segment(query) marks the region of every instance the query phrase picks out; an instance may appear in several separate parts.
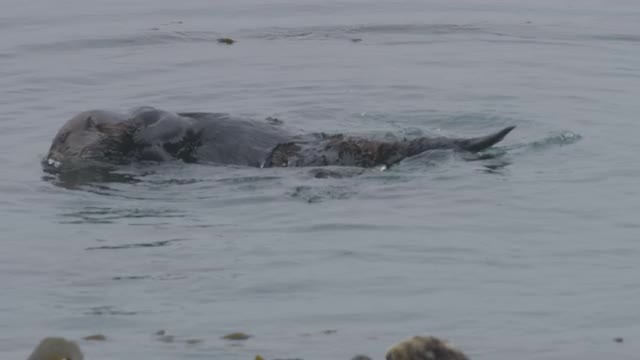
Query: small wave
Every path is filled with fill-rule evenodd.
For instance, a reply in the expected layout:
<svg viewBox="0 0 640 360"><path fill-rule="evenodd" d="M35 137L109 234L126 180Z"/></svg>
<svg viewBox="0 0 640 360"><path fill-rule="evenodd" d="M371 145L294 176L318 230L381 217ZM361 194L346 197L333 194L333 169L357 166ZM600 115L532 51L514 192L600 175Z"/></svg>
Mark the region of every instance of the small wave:
<svg viewBox="0 0 640 360"><path fill-rule="evenodd" d="M349 188L332 185L328 186L310 186L304 185L304 186L296 186L290 194L292 198L304 201L310 204L317 203L327 200L332 200L345 199L349 198L355 194L355 191Z"/></svg>
<svg viewBox="0 0 640 360"><path fill-rule="evenodd" d="M242 185L243 184L255 184L259 183L277 181L282 178L278 176L235 176L233 177L229 177L216 180L218 182L222 184Z"/></svg>
<svg viewBox="0 0 640 360"><path fill-rule="evenodd" d="M174 31L168 32L152 31L138 34L126 35L117 37L77 39L47 43L23 45L19 48L30 51L28 52L74 51L90 49L103 49L129 47L138 47L155 45L170 44L180 42L186 43L207 42L216 43L220 35L213 32L195 31Z"/></svg>
<svg viewBox="0 0 640 360"><path fill-rule="evenodd" d="M338 179L354 177L362 174L367 170L363 168L351 167L330 167L313 168L308 171L308 175L318 179Z"/></svg>
<svg viewBox="0 0 640 360"><path fill-rule="evenodd" d="M137 312L120 310L113 306L100 306L96 307L93 307L85 314L90 315L123 315L128 316L137 314Z"/></svg>
<svg viewBox="0 0 640 360"><path fill-rule="evenodd" d="M117 245L110 245L93 247L89 247L84 250L115 250L126 249L139 248L162 247L167 246L173 243L186 240L184 239L170 239L172 240L152 241L154 242L138 243L127 244Z"/></svg>
<svg viewBox="0 0 640 360"><path fill-rule="evenodd" d="M482 28L470 25L446 24L382 24L378 25L367 25L345 26L288 28L282 28L276 27L257 30L246 31L250 37L272 40L282 39L305 40L338 39L349 39L355 42L360 42L363 35L395 35L399 34L410 35L444 35L466 33L485 32Z"/></svg>
<svg viewBox="0 0 640 360"><path fill-rule="evenodd" d="M640 43L640 35L630 34L601 34L597 35L592 35L588 39L610 41L623 42Z"/></svg>
<svg viewBox="0 0 640 360"><path fill-rule="evenodd" d="M321 31L308 31L292 29L280 28L271 28L260 34L256 34L254 37L268 40L283 39L305 39L317 34Z"/></svg>
<svg viewBox="0 0 640 360"><path fill-rule="evenodd" d="M335 232L348 232L352 231L358 233L365 231L386 232L396 233L402 229L402 225L386 224L363 223L351 222L322 222L314 224L291 225L289 231L293 232L306 233ZM332 253L332 257L336 256Z"/></svg>
<svg viewBox="0 0 640 360"><path fill-rule="evenodd" d="M153 185L191 185L199 183L205 181L209 181L207 180L190 178L182 179L173 179L169 178L171 179L149 180L146 182Z"/></svg>
<svg viewBox="0 0 640 360"><path fill-rule="evenodd" d="M118 276L112 277L112 280L117 281L136 280L143 280L151 278L149 277L151 276L131 275L129 276Z"/></svg>
<svg viewBox="0 0 640 360"><path fill-rule="evenodd" d="M448 24L384 24L382 25L362 25L353 27L348 29L347 32L352 33L371 33L375 34L379 33L384 34L413 34L436 35L442 35L460 33L473 33L483 31L480 27L468 25Z"/></svg>
<svg viewBox="0 0 640 360"><path fill-rule="evenodd" d="M82 210L63 214L61 216L68 218L73 218L74 220L61 222L61 223L74 224L105 224L112 223L118 220L129 219L154 218L179 218L186 217L186 215L178 211L169 209L144 209L140 208L128 209L116 209L101 207L87 207Z"/></svg>

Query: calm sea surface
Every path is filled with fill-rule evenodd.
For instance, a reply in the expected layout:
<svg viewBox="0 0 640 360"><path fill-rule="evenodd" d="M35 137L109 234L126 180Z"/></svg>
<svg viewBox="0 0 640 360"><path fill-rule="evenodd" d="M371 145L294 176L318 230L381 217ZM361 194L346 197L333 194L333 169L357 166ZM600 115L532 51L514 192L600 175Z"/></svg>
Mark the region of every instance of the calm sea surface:
<svg viewBox="0 0 640 360"><path fill-rule="evenodd" d="M2 359L24 359L42 336L57 335L77 339L100 332L110 338L105 342L79 341L88 359L252 359L257 353L267 358L348 359L360 352L382 360L386 347L414 334L431 334L451 340L473 359L637 359L640 348L640 8L638 1L477 1L329 1L313 0L171 1L3 0L0 24L0 351ZM423 154L385 172L374 170L346 179L315 179L307 169L253 169L176 164L123 168L120 181L92 183L46 176L39 163L60 125L79 111L96 108L124 110L143 104L174 111L226 112L259 119L274 115L291 128L310 131L473 136L516 124L516 130L484 159L471 159L446 151ZM220 338L237 330L253 335L248 341L234 343ZM153 334L162 328L176 339L164 343ZM231 46L215 42L222 36L238 40ZM186 339L202 339L201 343L188 345Z"/></svg>

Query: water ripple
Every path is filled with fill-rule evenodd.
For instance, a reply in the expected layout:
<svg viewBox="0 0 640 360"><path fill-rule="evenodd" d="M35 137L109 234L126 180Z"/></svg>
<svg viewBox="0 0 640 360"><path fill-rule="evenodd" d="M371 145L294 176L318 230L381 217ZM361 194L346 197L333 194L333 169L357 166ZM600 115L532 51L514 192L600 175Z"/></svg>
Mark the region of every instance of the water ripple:
<svg viewBox="0 0 640 360"><path fill-rule="evenodd" d="M167 246L176 242L185 241L187 239L172 239L168 240L165 240L149 242L141 243L136 243L117 245L110 245L91 247L86 248L85 250L117 250L126 249L145 248L162 247Z"/></svg>
<svg viewBox="0 0 640 360"><path fill-rule="evenodd" d="M140 47L171 44L174 43L210 43L215 44L220 35L214 32L200 31L171 31L167 32L155 31L150 31L137 34L130 34L117 37L76 39L44 43L23 45L19 46L17 50L31 53L52 52L74 52L98 49L122 48L131 47Z"/></svg>
<svg viewBox="0 0 640 360"><path fill-rule="evenodd" d="M173 209L132 208L118 209L120 208L96 207L86 207L81 210L61 214L62 217L75 219L76 220L62 221L59 223L74 224L107 224L116 222L118 220L135 219L150 218L154 219L159 218L182 218L186 217L185 212Z"/></svg>

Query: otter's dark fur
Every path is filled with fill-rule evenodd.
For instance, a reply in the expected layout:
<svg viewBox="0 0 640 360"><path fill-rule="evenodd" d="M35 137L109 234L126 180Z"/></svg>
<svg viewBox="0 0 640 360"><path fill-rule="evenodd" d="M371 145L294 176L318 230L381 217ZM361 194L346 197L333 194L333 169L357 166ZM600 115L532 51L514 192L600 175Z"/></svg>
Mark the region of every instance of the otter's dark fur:
<svg viewBox="0 0 640 360"><path fill-rule="evenodd" d="M422 137L414 139L390 142L355 136L318 134L297 135L286 130L274 122L261 122L235 118L223 113L174 113L147 107L136 110L127 115L99 110L86 111L70 119L58 132L44 161L46 167L59 168L64 165L82 163L105 164L125 164L137 161L154 161L181 160L188 162L226 164L259 167L350 166L366 167L389 166L405 158L431 149L449 149L476 152L489 147L502 140L514 127L508 127L496 133L480 138L461 139L440 137Z"/></svg>

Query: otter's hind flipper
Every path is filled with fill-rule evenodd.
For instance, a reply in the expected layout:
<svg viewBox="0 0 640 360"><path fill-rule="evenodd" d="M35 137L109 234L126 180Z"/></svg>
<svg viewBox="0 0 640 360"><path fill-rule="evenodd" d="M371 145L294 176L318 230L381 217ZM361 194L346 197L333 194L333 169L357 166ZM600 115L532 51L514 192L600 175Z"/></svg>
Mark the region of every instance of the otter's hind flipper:
<svg viewBox="0 0 640 360"><path fill-rule="evenodd" d="M458 147L463 150L473 152L477 152L483 150L492 146L504 139L505 136L513 130L516 126L509 126L500 131L493 134L482 137L458 140Z"/></svg>

